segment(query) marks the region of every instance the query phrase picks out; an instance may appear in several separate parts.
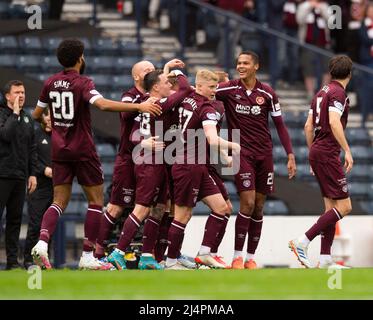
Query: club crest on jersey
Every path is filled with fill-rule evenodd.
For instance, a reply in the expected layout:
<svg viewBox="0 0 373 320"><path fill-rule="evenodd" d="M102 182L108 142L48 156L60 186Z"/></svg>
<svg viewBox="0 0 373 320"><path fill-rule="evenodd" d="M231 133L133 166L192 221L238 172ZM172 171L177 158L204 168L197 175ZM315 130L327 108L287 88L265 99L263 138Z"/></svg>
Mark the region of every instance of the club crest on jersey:
<svg viewBox="0 0 373 320"><path fill-rule="evenodd" d="M247 188L249 188L251 184L250 180L244 180L243 182L243 186Z"/></svg>
<svg viewBox="0 0 373 320"><path fill-rule="evenodd" d="M23 118L25 123L29 123L29 121L28 117L25 117Z"/></svg>
<svg viewBox="0 0 373 320"><path fill-rule="evenodd" d="M259 96L257 97L256 98L256 103L260 105L262 105L265 101L265 99L263 97Z"/></svg>
<svg viewBox="0 0 373 320"><path fill-rule="evenodd" d="M126 203L130 203L131 201L131 197L129 196L124 196L123 202L124 201Z"/></svg>

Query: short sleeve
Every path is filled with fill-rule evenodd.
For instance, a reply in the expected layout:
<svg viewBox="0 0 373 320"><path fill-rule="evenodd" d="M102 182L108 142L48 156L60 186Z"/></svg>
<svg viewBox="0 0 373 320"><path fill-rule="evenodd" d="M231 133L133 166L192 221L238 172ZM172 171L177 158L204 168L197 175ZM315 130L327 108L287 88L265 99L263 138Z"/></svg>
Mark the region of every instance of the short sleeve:
<svg viewBox="0 0 373 320"><path fill-rule="evenodd" d="M42 108L47 108L49 104L48 89L48 82L44 82L44 84L41 93L37 102L37 106L41 107Z"/></svg>
<svg viewBox="0 0 373 320"><path fill-rule="evenodd" d="M334 92L330 95L329 102L328 111L331 112L337 112L341 117L345 109L346 105L347 98L342 94L337 91L335 92Z"/></svg>
<svg viewBox="0 0 373 320"><path fill-rule="evenodd" d="M205 104L201 109L200 115L200 119L202 123L203 126L208 125L217 125L219 120L219 116L216 111L211 105L207 104Z"/></svg>
<svg viewBox="0 0 373 320"><path fill-rule="evenodd" d="M98 99L103 97L95 88L94 82L90 79L87 79L87 82L85 86L84 85L83 97L84 101L88 102L91 104L92 104Z"/></svg>

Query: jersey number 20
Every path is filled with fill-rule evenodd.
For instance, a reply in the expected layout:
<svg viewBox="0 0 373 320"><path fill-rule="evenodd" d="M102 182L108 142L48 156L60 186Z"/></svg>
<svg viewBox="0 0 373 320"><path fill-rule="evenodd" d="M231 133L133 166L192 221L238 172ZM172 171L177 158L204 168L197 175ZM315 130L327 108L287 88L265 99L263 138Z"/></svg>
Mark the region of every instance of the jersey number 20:
<svg viewBox="0 0 373 320"><path fill-rule="evenodd" d="M74 117L74 108L73 93L69 91L60 92L56 91L50 91L49 96L52 101L53 118L56 119L72 120Z"/></svg>

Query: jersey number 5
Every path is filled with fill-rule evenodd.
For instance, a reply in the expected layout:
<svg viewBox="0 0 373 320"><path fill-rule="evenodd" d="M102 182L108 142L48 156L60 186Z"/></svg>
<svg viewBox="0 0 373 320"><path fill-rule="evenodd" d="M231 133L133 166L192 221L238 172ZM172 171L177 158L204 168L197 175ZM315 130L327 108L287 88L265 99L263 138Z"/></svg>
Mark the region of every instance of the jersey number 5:
<svg viewBox="0 0 373 320"><path fill-rule="evenodd" d="M74 117L74 106L73 93L69 91L60 92L56 91L50 91L49 96L52 101L53 118L56 119L72 120Z"/></svg>
<svg viewBox="0 0 373 320"><path fill-rule="evenodd" d="M323 97L317 97L316 104L316 115L315 124L318 125L320 121L320 117L321 105L320 107Z"/></svg>

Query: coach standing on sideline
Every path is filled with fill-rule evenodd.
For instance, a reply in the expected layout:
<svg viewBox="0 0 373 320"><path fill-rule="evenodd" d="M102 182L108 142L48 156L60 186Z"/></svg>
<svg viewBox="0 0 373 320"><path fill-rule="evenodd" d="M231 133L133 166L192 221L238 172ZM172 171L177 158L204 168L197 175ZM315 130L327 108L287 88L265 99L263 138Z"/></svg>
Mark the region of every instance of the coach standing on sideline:
<svg viewBox="0 0 373 320"><path fill-rule="evenodd" d="M6 268L8 270L20 267L17 260L20 229L21 225L23 208L26 191L26 182L29 195L35 190L37 183L35 175L37 159L33 123L31 117L26 114L22 108L25 101L25 89L23 83L17 80L12 80L5 85L4 92L7 106L0 108L0 221L5 207L7 212L6 217L6 226L5 235L7 262Z"/></svg>
<svg viewBox="0 0 373 320"><path fill-rule="evenodd" d="M42 219L44 213L53 202L52 164L51 161L51 132L52 130L50 114L48 109L45 110L48 111L43 114L41 126L35 132L35 140L37 155L37 165L36 169L37 181L38 183L35 192L30 195L27 200L29 220L24 251L24 267L27 268L34 264L31 254L31 250L36 244L38 242Z"/></svg>

